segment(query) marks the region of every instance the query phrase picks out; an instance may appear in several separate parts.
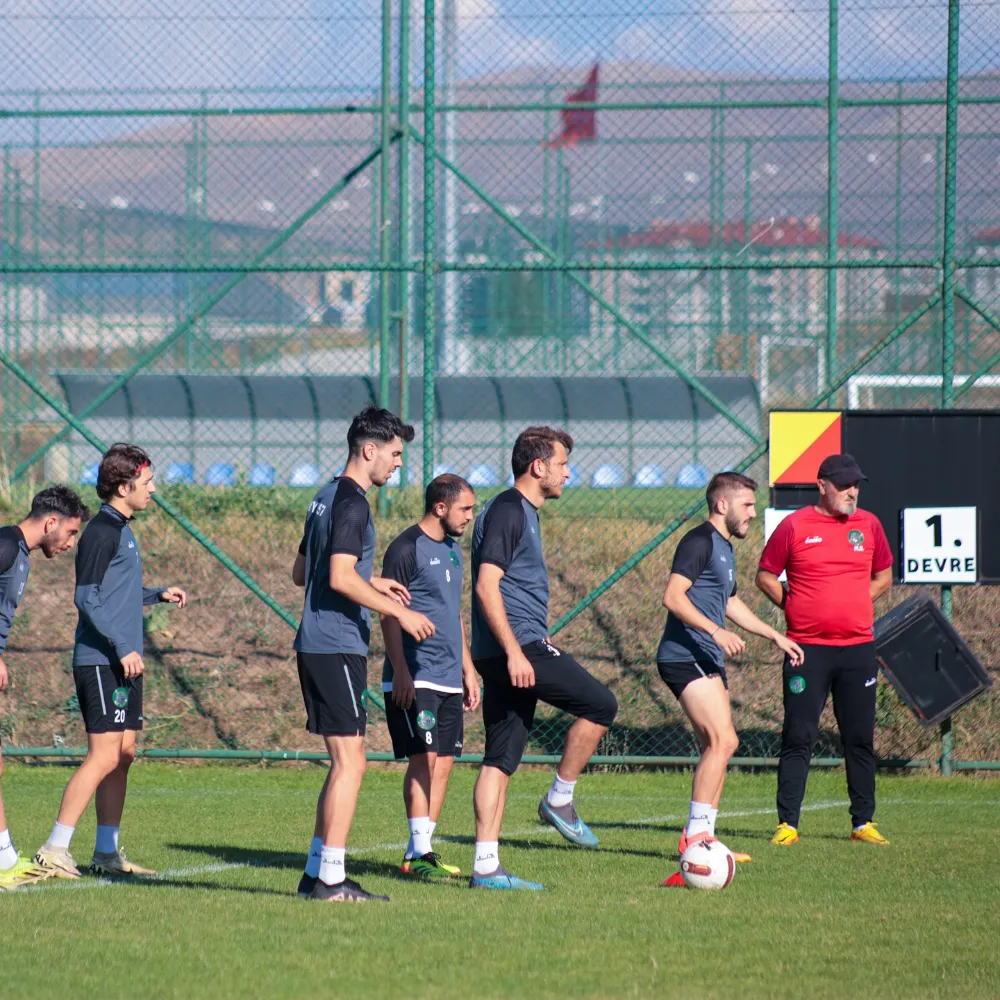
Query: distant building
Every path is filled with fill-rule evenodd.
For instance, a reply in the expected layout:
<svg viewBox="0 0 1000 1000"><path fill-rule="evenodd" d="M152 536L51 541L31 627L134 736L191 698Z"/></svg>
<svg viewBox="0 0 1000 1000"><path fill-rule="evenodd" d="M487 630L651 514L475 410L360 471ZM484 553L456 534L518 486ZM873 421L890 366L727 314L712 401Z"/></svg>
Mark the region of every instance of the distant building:
<svg viewBox="0 0 1000 1000"><path fill-rule="evenodd" d="M721 259L733 261L751 239L755 241L739 257L743 259L786 257L804 266L825 258L827 235L817 216L801 218L792 217L751 225L730 222L714 229L709 223L656 221L646 230L619 232L604 244L601 258L607 261L653 263L690 261L690 267L667 271L637 270L591 272L591 282L628 317L699 368L716 367L704 354L719 337L748 334L817 337L825 326L825 270L817 269L700 270L715 250ZM877 241L843 232L837 234L841 258L872 260L874 269L840 272L838 279L838 320L860 321L884 311L877 290L884 281L884 269L877 265L883 253ZM615 325L614 317L594 303L591 320L594 330L607 334Z"/></svg>

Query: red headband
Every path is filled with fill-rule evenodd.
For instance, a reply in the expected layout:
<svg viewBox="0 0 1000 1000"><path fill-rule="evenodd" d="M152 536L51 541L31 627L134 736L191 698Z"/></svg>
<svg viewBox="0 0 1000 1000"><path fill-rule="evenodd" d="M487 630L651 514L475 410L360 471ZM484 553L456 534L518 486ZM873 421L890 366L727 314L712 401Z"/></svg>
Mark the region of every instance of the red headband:
<svg viewBox="0 0 1000 1000"><path fill-rule="evenodd" d="M150 467L150 461L145 461L138 466L135 472L134 476L139 476L143 470Z"/></svg>

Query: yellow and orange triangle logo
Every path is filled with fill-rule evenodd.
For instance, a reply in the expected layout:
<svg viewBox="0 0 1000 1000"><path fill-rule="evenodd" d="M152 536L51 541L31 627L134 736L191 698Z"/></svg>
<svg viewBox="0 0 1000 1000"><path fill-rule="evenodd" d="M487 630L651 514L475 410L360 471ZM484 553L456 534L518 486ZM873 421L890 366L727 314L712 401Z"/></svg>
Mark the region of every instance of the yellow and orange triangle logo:
<svg viewBox="0 0 1000 1000"><path fill-rule="evenodd" d="M803 485L815 483L820 464L825 457L842 452L842 414L838 411L774 411L770 413L769 470L769 484Z"/></svg>

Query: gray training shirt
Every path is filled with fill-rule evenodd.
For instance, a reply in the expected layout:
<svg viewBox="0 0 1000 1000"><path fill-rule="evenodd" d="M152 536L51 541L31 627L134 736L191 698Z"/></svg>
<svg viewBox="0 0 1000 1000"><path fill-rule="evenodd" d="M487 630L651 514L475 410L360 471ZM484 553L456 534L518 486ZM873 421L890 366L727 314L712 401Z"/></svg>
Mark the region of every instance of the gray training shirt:
<svg viewBox="0 0 1000 1000"><path fill-rule="evenodd" d="M413 525L398 536L387 549L382 566L382 578L395 580L408 588L411 598L410 609L426 615L435 625L436 634L419 643L403 630L402 635L404 654L415 687L450 693L462 693L462 669L464 648L461 617L462 579L462 558L460 548L454 539L446 536L442 542L432 539L417 525ZM393 669L387 654L383 670L383 691L392 691Z"/></svg>
<svg viewBox="0 0 1000 1000"><path fill-rule="evenodd" d="M147 588L143 586L141 560L136 540L126 517L110 505L104 504L97 515L89 522L81 535L76 552L76 584L74 598L79 614L73 657L73 666L88 666L115 663L131 652L143 653L143 606L160 603L163 588Z"/></svg>
<svg viewBox="0 0 1000 1000"><path fill-rule="evenodd" d="M693 582L686 594L695 607L717 625L724 628L726 606L729 598L736 594L735 563L732 545L707 521L686 534L678 544L671 570ZM668 612L664 633L658 649L657 658L659 662L707 661L723 666L724 655L720 646L703 631L688 626Z"/></svg>
<svg viewBox="0 0 1000 1000"><path fill-rule="evenodd" d="M498 566L505 573L499 584L507 619L518 642L521 646L546 638L548 629L549 580L542 549L538 510L516 489L512 487L490 500L476 519L472 540L472 632L471 651L474 659L485 659L504 655L483 614L475 591L480 567L484 562Z"/></svg>
<svg viewBox="0 0 1000 1000"><path fill-rule="evenodd" d="M17 526L0 527L0 655L4 652L17 607L25 588L29 576L30 564L29 552L21 529Z"/></svg>
<svg viewBox="0 0 1000 1000"><path fill-rule="evenodd" d="M303 614L294 645L295 651L311 653L342 653L367 655L370 641L370 611L331 589L329 581L331 555L345 554L357 557L356 571L366 582L371 580L375 548L375 530L370 507L360 486L349 477L338 477L320 489L309 506L299 553L305 557L305 593Z"/></svg>

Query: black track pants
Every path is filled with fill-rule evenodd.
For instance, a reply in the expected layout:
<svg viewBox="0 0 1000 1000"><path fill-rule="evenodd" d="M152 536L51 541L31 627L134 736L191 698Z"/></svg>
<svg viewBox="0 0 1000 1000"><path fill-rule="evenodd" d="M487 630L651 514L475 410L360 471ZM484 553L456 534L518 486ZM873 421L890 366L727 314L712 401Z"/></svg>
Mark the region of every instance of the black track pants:
<svg viewBox="0 0 1000 1000"><path fill-rule="evenodd" d="M783 671L783 694L784 718L778 776L777 808L779 820L797 828L806 785L812 751L818 735L820 717L828 696L832 693L834 711L843 744L853 825L858 826L873 819L875 807L875 767L874 738L877 674L874 642L848 646L802 645L806 659L800 667L791 667L786 656Z"/></svg>

